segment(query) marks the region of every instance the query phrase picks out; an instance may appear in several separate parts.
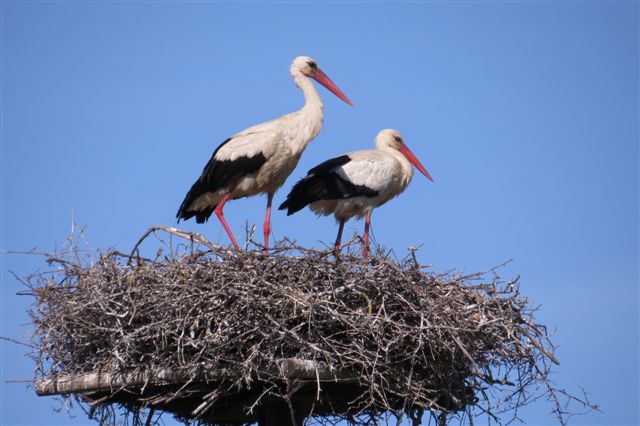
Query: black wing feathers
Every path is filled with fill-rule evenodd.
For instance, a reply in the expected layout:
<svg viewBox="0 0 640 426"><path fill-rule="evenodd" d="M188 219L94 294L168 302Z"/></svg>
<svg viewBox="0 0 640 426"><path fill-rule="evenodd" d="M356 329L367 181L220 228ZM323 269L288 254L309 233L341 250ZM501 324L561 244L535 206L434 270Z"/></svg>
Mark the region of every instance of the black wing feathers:
<svg viewBox="0 0 640 426"><path fill-rule="evenodd" d="M231 184L236 180L244 176L258 171L266 161L266 157L262 153L249 157L245 156L239 157L233 160L222 160L216 159L216 155L221 147L227 143L232 139L229 138L216 148L212 156L204 168L201 175L188 192L179 209L176 218L186 220L196 215L196 223L204 223L213 212L216 206L214 205L204 210L197 211L189 210L189 208L196 199L207 192L214 192Z"/></svg>
<svg viewBox="0 0 640 426"><path fill-rule="evenodd" d="M321 174L328 173L332 172L334 168L336 168L346 164L352 160L348 155L341 155L343 156L336 157L323 162L308 171L308 175L315 174Z"/></svg>
<svg viewBox="0 0 640 426"><path fill-rule="evenodd" d="M307 176L296 183L288 195L286 201L279 206L279 210L287 209L287 215L290 215L300 210L312 202L323 200L330 200L351 198L358 196L373 197L378 195L378 191L376 191L363 185L356 185L340 176L334 169L348 163L352 159L347 155L343 155L326 161L313 168L309 171Z"/></svg>

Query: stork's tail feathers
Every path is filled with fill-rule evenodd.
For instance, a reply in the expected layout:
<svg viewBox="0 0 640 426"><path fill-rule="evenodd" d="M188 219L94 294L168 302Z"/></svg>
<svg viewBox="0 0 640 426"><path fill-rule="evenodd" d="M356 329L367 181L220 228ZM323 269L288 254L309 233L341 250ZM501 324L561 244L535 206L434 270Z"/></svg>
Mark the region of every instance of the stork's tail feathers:
<svg viewBox="0 0 640 426"><path fill-rule="evenodd" d="M202 224L206 222L212 214L217 206L217 204L210 204L205 207L198 210L193 208L194 203L203 191L200 188L200 180L197 180L181 204L176 216L178 224L182 220L188 220L195 216L197 224Z"/></svg>
<svg viewBox="0 0 640 426"><path fill-rule="evenodd" d="M320 199L318 196L318 185L322 184L313 174L302 179L295 184L284 202L279 206L279 210L287 210L287 214L288 216L301 210L309 204Z"/></svg>
<svg viewBox="0 0 640 426"><path fill-rule="evenodd" d="M178 224L181 220L187 220L195 216L196 220L196 223L201 224L205 223L209 218L212 214L217 206L218 205L209 207L205 210L199 211L188 211L185 209L181 208L176 215L177 220Z"/></svg>

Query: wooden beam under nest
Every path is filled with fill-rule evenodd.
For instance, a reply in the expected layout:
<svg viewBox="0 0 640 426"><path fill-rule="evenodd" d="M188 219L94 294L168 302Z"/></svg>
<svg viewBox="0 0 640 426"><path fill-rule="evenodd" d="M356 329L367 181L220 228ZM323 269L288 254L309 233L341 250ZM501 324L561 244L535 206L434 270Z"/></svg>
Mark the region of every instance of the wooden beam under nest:
<svg viewBox="0 0 640 426"><path fill-rule="evenodd" d="M35 390L39 396L62 395L76 395L93 406L116 403L126 406L147 407L173 413L184 418L197 418L209 424L244 424L256 422L265 426L299 426L308 412L313 408L320 412L331 412L336 409L346 411L354 394L362 391L357 379L333 370L323 363L294 358L280 360L275 365L256 374L255 381L244 389L238 389L232 398L220 398L217 389L221 383L231 380L227 371L203 368L196 372L192 369L180 371L162 369L157 371L123 373L111 371L77 374L64 374L36 381ZM290 395L289 402L278 396L278 392L269 392L273 387L273 381L263 381L260 377L279 378Z"/></svg>
<svg viewBox="0 0 640 426"><path fill-rule="evenodd" d="M218 382L229 379L227 372L223 370L209 369L203 368L194 374L192 368L187 371L177 371L162 369L155 372L130 372L132 373L109 371L77 374L62 374L55 377L42 379L35 382L35 388L37 395L42 396L91 393L108 391L113 392L125 389L140 389L149 386L183 385L187 383L201 383ZM343 376L331 370L326 364L302 359L290 358L279 361L278 366L267 369L262 374L279 377L291 380L298 380L324 382L357 383L356 379Z"/></svg>

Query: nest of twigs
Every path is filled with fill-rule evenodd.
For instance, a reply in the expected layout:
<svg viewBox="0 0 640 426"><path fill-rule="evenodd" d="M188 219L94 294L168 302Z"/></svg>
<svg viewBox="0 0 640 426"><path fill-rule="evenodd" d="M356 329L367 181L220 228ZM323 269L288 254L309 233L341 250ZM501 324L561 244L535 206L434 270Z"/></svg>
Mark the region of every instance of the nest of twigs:
<svg viewBox="0 0 640 426"><path fill-rule="evenodd" d="M102 423L113 422L113 405L123 406L137 423L145 409L148 425L162 410L174 413L180 419L209 424L286 424L312 420L321 423L344 419L354 423L370 423L391 416L411 418L416 425L430 413L442 423L447 417L484 414L495 420L513 419L515 410L533 397L556 396L548 380L549 364L556 361L544 326L536 324L530 302L519 294L516 280L503 282L494 271L479 274L435 273L417 261L413 252L400 261L379 251L370 260L349 252L336 259L327 251L306 250L283 242L267 257L261 251L235 250L210 244L196 234L167 229L192 241L185 244L172 244L170 255L160 253L154 260L107 250L89 262L76 254L49 258L57 267L53 272L36 276L30 282L36 302L31 316L35 327L36 390L42 395L59 394L80 396Z"/></svg>

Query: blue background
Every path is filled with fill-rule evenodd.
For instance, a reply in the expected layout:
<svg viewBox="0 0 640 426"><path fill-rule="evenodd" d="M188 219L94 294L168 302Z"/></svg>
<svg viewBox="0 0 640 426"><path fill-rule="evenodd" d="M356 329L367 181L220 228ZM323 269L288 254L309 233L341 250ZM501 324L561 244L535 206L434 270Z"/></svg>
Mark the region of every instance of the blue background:
<svg viewBox="0 0 640 426"><path fill-rule="evenodd" d="M303 101L287 72L295 55L311 55L354 103L353 109L320 87L325 104L325 129L311 144L275 202L280 204L293 182L318 162L344 152L371 147L377 131L396 127L436 181L431 183L418 173L405 193L373 213L374 239L402 256L410 245L420 245L419 258L441 272L455 267L469 272L487 269L513 257L515 261L501 271L505 277L522 275L522 293L541 306L537 319L554 329L560 365L552 376L557 384L579 394L582 385L604 411L572 419L573 424L639 424L639 286L639 193L639 4L635 2L270 3L156 2L2 2L1 245L2 249L51 251L65 244L73 210L92 247L129 249L149 225L172 225L180 202L215 148L223 140L242 129L299 108ZM87 424L81 411L55 413L56 399L36 397L32 389L6 381L32 378L33 365L22 347L1 340L0 424ZM7 271L23 276L47 266L39 256L1 254L1 336L22 339L30 331L26 310L33 300L14 294L23 289ZM337 228L332 218L316 218L307 210L288 218L281 212L273 213L272 234L317 247L333 241ZM260 240L265 196L231 202L224 211L236 236L243 236L245 223L258 225ZM549 424L551 405L542 400L520 414L529 424ZM227 245L227 236L215 219L203 226L187 221L183 226ZM351 221L345 230L347 236L362 231L362 222Z"/></svg>

